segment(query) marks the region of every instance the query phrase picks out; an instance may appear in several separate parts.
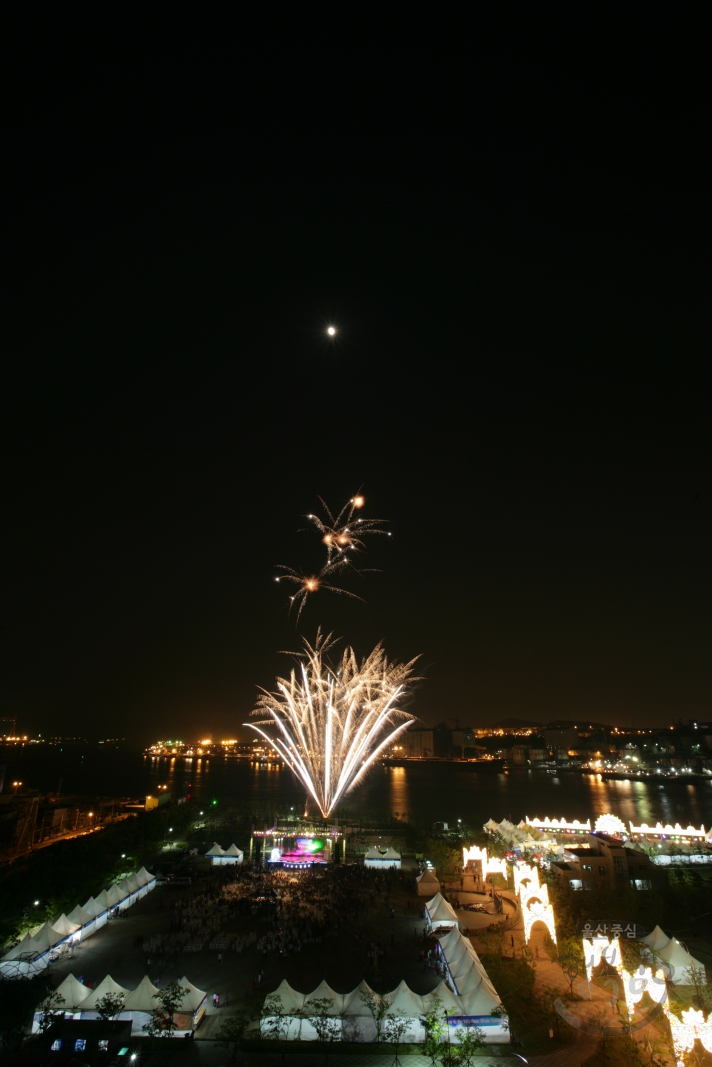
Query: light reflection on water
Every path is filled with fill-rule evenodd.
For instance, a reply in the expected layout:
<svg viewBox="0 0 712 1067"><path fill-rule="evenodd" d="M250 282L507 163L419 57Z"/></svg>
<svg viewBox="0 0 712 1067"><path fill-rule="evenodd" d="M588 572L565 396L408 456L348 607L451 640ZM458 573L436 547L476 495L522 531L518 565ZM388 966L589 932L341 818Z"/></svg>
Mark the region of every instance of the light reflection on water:
<svg viewBox="0 0 712 1067"><path fill-rule="evenodd" d="M375 767L361 786L345 798L344 809L354 814L406 813L421 822L446 821L478 825L490 818L518 821L525 817L587 819L610 811L628 822L673 822L712 825L712 782L689 783L646 781L605 780L596 775L553 774L517 768L505 774L478 773L454 764L413 764L402 767ZM76 793L98 796L141 796L157 792L157 785L166 785L173 795L183 795L190 782L192 795L202 801L229 795L249 809L284 809L304 803L304 790L280 763L261 764L215 757L190 760L148 758L137 752L84 750L83 760L77 751L35 750L0 754L0 762L8 762L6 782L17 776L30 788L55 791L61 777L63 794Z"/></svg>

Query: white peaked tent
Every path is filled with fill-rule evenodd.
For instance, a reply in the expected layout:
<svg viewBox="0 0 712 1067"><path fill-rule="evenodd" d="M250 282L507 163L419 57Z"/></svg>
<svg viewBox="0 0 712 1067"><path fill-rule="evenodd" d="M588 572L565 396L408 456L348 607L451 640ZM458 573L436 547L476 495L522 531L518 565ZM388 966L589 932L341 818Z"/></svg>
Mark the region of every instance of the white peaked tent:
<svg viewBox="0 0 712 1067"><path fill-rule="evenodd" d="M98 912L97 918L100 918L102 914L110 910L114 905L114 903L106 890L102 890L93 900Z"/></svg>
<svg viewBox="0 0 712 1067"><path fill-rule="evenodd" d="M427 902L425 906L428 918L428 924L431 929L437 929L441 927L459 926L458 918L454 910L441 894L439 891L432 899Z"/></svg>
<svg viewBox="0 0 712 1067"><path fill-rule="evenodd" d="M461 1012L461 1005L451 990L442 979L432 992L422 997L424 1010L425 1011L429 1010L436 998L439 1000L441 1012L447 1010L449 1014Z"/></svg>
<svg viewBox="0 0 712 1067"><path fill-rule="evenodd" d="M365 855L364 860L364 865L368 867L381 867L382 854L376 846L372 846Z"/></svg>
<svg viewBox="0 0 712 1067"><path fill-rule="evenodd" d="M390 868L401 869L401 854L393 849L391 846L386 851L382 858L384 866Z"/></svg>
<svg viewBox="0 0 712 1067"><path fill-rule="evenodd" d="M126 879L124 879L116 884L116 888L121 897L120 906L122 910L126 909L132 904L131 897L134 892Z"/></svg>
<svg viewBox="0 0 712 1067"><path fill-rule="evenodd" d="M69 974L57 988L56 992L64 998L64 1005L60 1005L66 1013L77 1011L82 1002L90 995L91 991L88 987L81 983L73 974Z"/></svg>
<svg viewBox="0 0 712 1067"><path fill-rule="evenodd" d="M150 1019L150 1014L160 1005L154 998L158 990L150 981L149 977L145 975L136 989L128 993L125 1000L124 1007L118 1018L125 1020L130 1020L132 1024L132 1031L141 1032Z"/></svg>
<svg viewBox="0 0 712 1067"><path fill-rule="evenodd" d="M207 993L201 990L190 982L184 975L178 983L182 988L186 990L188 1001L193 1012L198 1012L203 1005L207 997Z"/></svg>
<svg viewBox="0 0 712 1067"><path fill-rule="evenodd" d="M9 978L27 977L39 973L47 964L46 950L28 934L20 942L3 955L0 965L0 974Z"/></svg>
<svg viewBox="0 0 712 1067"><path fill-rule="evenodd" d="M643 943L647 945L653 952L658 952L670 942L670 938L662 930L658 924L652 932L643 939Z"/></svg>
<svg viewBox="0 0 712 1067"><path fill-rule="evenodd" d="M232 863L241 864L243 860L243 852L233 842L225 852L225 859L229 859Z"/></svg>
<svg viewBox="0 0 712 1067"><path fill-rule="evenodd" d="M210 860L212 866L221 865L234 862L233 858L228 858L226 853L217 842L206 852L206 855Z"/></svg>
<svg viewBox="0 0 712 1067"><path fill-rule="evenodd" d="M48 920L40 929L33 934L33 939L40 947L42 952L46 952L58 944L63 940L65 935L55 929Z"/></svg>
<svg viewBox="0 0 712 1067"><path fill-rule="evenodd" d="M141 895L145 895L145 892L151 891L155 888L156 880L154 875L147 871L145 867L142 867L136 874L136 878L144 891Z"/></svg>
<svg viewBox="0 0 712 1067"><path fill-rule="evenodd" d="M374 1021L373 1014L368 1005L378 1003L381 998L368 985L363 979L351 993L344 995L343 1040L354 1042L373 1042L376 1037L376 1026Z"/></svg>
<svg viewBox="0 0 712 1067"><path fill-rule="evenodd" d="M319 1004L319 1009L323 1009L328 1016L340 1019L343 1013L344 996L335 992L323 979L318 987L305 997L302 1009L304 1019L301 1031L301 1040L314 1040L318 1039L318 1034L312 1023L310 1016L310 1007L311 1003L318 1000L325 1003Z"/></svg>
<svg viewBox="0 0 712 1067"><path fill-rule="evenodd" d="M158 993L158 988L152 984L148 976L144 976L136 989L127 994L124 1006L124 1012L128 1012L132 1011L144 1013L150 1013L158 1006L154 996Z"/></svg>
<svg viewBox="0 0 712 1067"><path fill-rule="evenodd" d="M692 984L694 979L693 970L701 984L707 984L706 972L703 964L689 954L676 938L672 937L668 943L655 954L671 966L671 981L676 985L685 985Z"/></svg>
<svg viewBox="0 0 712 1067"><path fill-rule="evenodd" d="M76 1016L79 1010L79 1006L86 998L90 994L91 990L76 979L73 974L68 974L55 991L63 1000L56 1009L58 1016L61 1012L64 1017L70 1016ZM33 1014L32 1033L38 1032L43 1018L43 1012L40 1004Z"/></svg>
<svg viewBox="0 0 712 1067"><path fill-rule="evenodd" d="M123 898L122 895L115 884L108 887L105 891L106 897L111 903L112 907L118 905Z"/></svg>
<svg viewBox="0 0 712 1067"><path fill-rule="evenodd" d="M45 950L28 932L21 941L2 956L2 961L11 961L16 959L21 956L32 956L41 954Z"/></svg>
<svg viewBox="0 0 712 1067"><path fill-rule="evenodd" d="M128 995L130 991L119 985L112 979L110 975L107 975L100 984L96 987L80 1005L80 1011L83 1018L93 1017L97 1010L96 1005L107 993ZM92 1013L90 1016L84 1013Z"/></svg>
<svg viewBox="0 0 712 1067"><path fill-rule="evenodd" d="M75 923L83 927L94 923L95 917L79 905L76 905L67 917L70 922ZM82 930L82 937L87 936L87 933L91 931Z"/></svg>
<svg viewBox="0 0 712 1067"><path fill-rule="evenodd" d="M439 892L440 888L440 883L436 876L435 872L430 870L426 870L416 878L417 888L417 892L419 896L431 896Z"/></svg>
<svg viewBox="0 0 712 1067"><path fill-rule="evenodd" d="M53 929L65 938L77 933L82 928L80 923L71 922L63 912L58 919L53 924Z"/></svg>
<svg viewBox="0 0 712 1067"><path fill-rule="evenodd" d="M137 893L141 887L137 879L135 874L131 874L126 878L126 882L130 889L132 894Z"/></svg>
<svg viewBox="0 0 712 1067"><path fill-rule="evenodd" d="M302 1036L303 1021L298 1013L301 1011L305 1000L305 996L292 988L287 981L283 980L272 996L278 998L281 1013L273 1015L262 1015L260 1022L260 1028L263 1036L268 1036L277 1029L284 1039L299 1040ZM287 1017L289 1021L286 1025L280 1021L281 1017ZM310 1024L309 1029L313 1030Z"/></svg>

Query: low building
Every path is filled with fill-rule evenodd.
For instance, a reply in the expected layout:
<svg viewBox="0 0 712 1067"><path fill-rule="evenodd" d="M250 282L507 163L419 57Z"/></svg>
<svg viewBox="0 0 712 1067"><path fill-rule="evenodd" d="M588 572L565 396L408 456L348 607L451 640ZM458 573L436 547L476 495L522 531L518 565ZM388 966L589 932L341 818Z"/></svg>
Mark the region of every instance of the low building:
<svg viewBox="0 0 712 1067"><path fill-rule="evenodd" d="M559 882L568 882L572 889L594 889L604 885L614 889L623 885L629 885L640 890L652 889L655 868L648 856L625 844L621 839L598 833L587 835L584 845L565 849L563 859L551 862L551 871Z"/></svg>

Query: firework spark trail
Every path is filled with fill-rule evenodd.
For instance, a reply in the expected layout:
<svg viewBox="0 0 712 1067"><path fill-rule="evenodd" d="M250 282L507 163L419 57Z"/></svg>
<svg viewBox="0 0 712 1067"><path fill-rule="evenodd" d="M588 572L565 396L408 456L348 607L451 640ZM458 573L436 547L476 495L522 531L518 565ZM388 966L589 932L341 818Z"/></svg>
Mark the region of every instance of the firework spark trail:
<svg viewBox="0 0 712 1067"><path fill-rule="evenodd" d="M253 715L267 716L256 723L244 723L261 735L292 768L325 817L348 791L356 785L386 746L390 744L415 720L397 704L415 678L412 674L414 659L407 663L388 662L380 643L360 664L351 648L345 649L336 667L331 666L325 657L335 642L318 632L314 647L304 640L305 652L294 654L301 661L298 668L291 671L289 679L277 679L277 692L262 691ZM270 736L262 727L277 728L277 736Z"/></svg>
<svg viewBox="0 0 712 1067"><path fill-rule="evenodd" d="M280 565L276 568L284 572L274 580L278 582L284 581L296 584L298 588L297 592L290 598L290 612L292 606L297 606L297 622L298 622L309 595L323 589L361 600L357 595L345 589L335 586L324 580L334 568L326 566L316 575L304 575L284 565Z"/></svg>

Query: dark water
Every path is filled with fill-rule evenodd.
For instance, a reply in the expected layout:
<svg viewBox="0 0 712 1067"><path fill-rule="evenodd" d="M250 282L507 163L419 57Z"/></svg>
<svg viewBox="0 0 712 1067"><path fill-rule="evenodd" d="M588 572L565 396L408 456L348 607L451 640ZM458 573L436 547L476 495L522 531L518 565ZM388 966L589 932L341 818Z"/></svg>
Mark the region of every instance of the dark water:
<svg viewBox="0 0 712 1067"><path fill-rule="evenodd" d="M377 768L344 802L350 813L379 816L389 813L405 813L420 823L444 820L454 824L458 818L473 826L490 818L559 817L586 819L610 811L625 820L712 825L712 781L697 784L618 781L604 781L595 776L564 774L557 777L543 772L516 769L504 774L476 773L456 765L413 765L406 767ZM21 779L25 787L56 792L61 778L63 794L143 797L164 783L174 795L184 795L189 782L193 797L205 801L229 795L253 810L299 808L304 802L304 790L296 784L289 770L277 765L267 766L219 757L186 763L181 760L153 759L138 752L88 746L83 748L0 750L0 762L8 763L5 790L13 779Z"/></svg>

